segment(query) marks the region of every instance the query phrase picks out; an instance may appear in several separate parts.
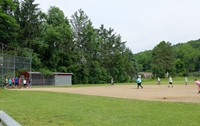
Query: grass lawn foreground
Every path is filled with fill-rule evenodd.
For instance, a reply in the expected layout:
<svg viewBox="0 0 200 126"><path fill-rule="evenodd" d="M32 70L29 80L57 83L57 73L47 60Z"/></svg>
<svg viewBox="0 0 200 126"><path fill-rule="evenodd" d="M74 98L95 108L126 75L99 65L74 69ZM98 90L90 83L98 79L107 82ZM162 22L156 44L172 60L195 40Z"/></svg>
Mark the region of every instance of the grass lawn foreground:
<svg viewBox="0 0 200 126"><path fill-rule="evenodd" d="M0 89L0 109L6 112L11 116L18 122L24 126L200 126L200 119L199 121L200 114L200 103L162 102L149 101L126 99L95 96L81 95L63 93L32 91L19 91Z"/></svg>

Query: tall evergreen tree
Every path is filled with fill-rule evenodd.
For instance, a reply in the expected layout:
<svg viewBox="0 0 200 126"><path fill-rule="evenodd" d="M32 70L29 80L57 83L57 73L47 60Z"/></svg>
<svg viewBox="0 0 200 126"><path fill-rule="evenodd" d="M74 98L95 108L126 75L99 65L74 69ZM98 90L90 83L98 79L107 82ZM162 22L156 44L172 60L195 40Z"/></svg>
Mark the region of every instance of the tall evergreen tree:
<svg viewBox="0 0 200 126"><path fill-rule="evenodd" d="M152 70L154 75L161 77L164 77L165 73L169 72L170 75L174 74L174 68L175 70L174 61L174 57L175 59L174 55L175 51L173 49L171 45L171 43L163 41L161 42L155 47L154 48L152 51L152 60L151 64Z"/></svg>
<svg viewBox="0 0 200 126"><path fill-rule="evenodd" d="M42 18L42 14L39 8L38 7L39 4L35 4L34 1L36 0L24 0L21 2L20 9L20 14L18 14L18 17L16 17L19 22L21 28L20 37L18 41L22 42L20 44L21 46L30 48L35 49L38 47L36 46L37 40L41 33L41 31L40 27L43 20Z"/></svg>
<svg viewBox="0 0 200 126"><path fill-rule="evenodd" d="M77 57L75 57L76 59L75 58L77 65L76 70L75 70L77 74L74 76L77 76L78 79L79 77L80 83L89 83L89 78L90 74L89 71L90 59L89 59L91 55L89 54L88 53L89 50L88 45L89 47L91 43L93 43L92 39L93 35L91 34L95 33L93 31L93 27L91 22L88 17L83 10L79 9L81 10L76 11L72 16L72 18L70 21L74 37L75 50L77 53ZM90 29L87 29L88 28Z"/></svg>

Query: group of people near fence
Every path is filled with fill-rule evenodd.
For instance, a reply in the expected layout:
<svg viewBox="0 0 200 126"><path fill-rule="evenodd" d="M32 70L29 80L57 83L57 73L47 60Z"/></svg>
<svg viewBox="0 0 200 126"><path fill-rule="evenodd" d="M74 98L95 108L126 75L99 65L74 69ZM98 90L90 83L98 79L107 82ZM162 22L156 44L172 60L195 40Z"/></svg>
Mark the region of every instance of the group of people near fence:
<svg viewBox="0 0 200 126"><path fill-rule="evenodd" d="M27 79L26 78L22 79L21 77L13 77L7 78L6 76L5 81L5 88L15 88L16 87L20 89L23 83L23 87L26 88L30 86L31 84L32 79L31 78Z"/></svg>

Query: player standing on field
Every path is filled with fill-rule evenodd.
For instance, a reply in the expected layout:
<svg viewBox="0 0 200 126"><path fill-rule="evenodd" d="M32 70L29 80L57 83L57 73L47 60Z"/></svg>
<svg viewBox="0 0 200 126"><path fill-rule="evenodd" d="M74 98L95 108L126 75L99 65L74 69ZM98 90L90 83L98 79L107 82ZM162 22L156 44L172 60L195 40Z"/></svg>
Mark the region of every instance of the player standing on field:
<svg viewBox="0 0 200 126"><path fill-rule="evenodd" d="M198 94L200 94L200 80L199 82L196 78L195 81L194 79L195 83L198 87Z"/></svg>
<svg viewBox="0 0 200 126"><path fill-rule="evenodd" d="M169 78L169 84L168 88L170 88L170 85L173 89L173 83L171 75Z"/></svg>
<svg viewBox="0 0 200 126"><path fill-rule="evenodd" d="M187 87L188 81L187 76L185 76L185 84Z"/></svg>
<svg viewBox="0 0 200 126"><path fill-rule="evenodd" d="M142 81L140 77L137 77L137 81L136 79L137 85L137 89L139 89L139 87L143 88L142 84L141 86L142 82Z"/></svg>

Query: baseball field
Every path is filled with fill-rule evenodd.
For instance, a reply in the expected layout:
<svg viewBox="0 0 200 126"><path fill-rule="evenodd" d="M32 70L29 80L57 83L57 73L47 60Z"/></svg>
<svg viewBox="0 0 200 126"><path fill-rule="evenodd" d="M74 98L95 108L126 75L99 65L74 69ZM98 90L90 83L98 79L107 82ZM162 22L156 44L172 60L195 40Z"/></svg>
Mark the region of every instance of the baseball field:
<svg viewBox="0 0 200 126"><path fill-rule="evenodd" d="M87 87L65 88L34 88L20 89L21 91L23 90L36 91L44 91L59 92L66 93L81 94L88 95L103 96L120 98L135 99L148 100L155 101L184 102L195 102L200 103L200 94L197 94L198 90L196 85L174 85L173 88L168 88L168 86L166 85L146 85L142 87L145 87L141 89L137 89L135 85L108 85L104 86Z"/></svg>

